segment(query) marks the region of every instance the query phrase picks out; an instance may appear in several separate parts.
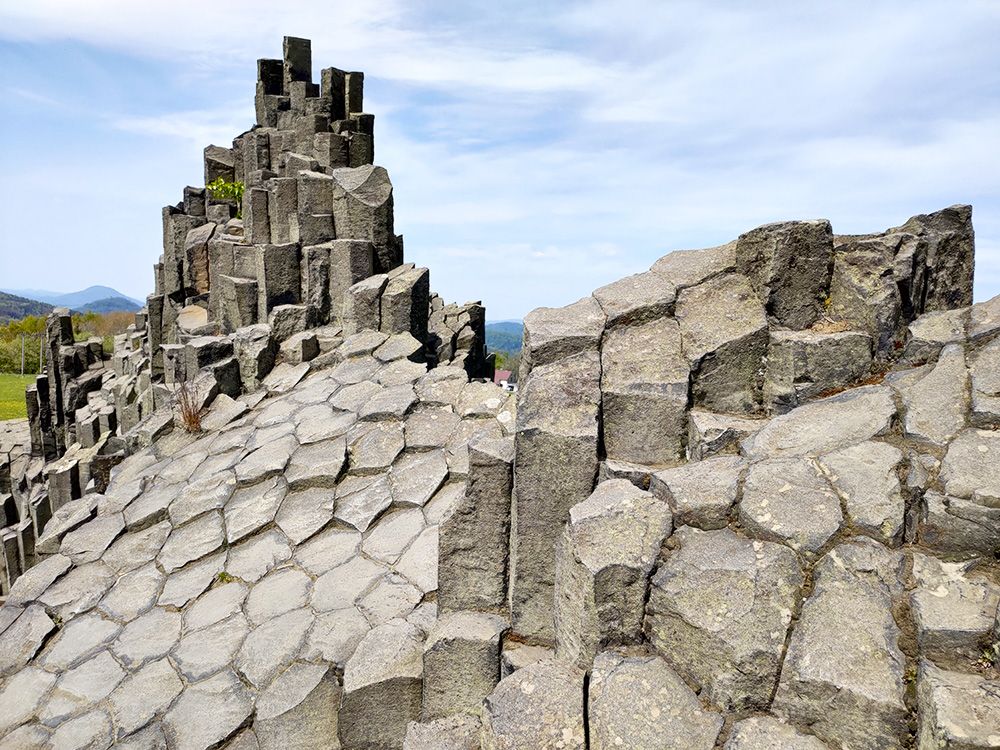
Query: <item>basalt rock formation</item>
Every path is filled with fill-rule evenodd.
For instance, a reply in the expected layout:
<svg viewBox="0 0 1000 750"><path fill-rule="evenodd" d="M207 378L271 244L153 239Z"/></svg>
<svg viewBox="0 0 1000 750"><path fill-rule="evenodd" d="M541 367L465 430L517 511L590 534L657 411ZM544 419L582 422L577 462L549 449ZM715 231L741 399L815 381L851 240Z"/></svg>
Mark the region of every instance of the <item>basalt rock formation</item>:
<svg viewBox="0 0 1000 750"><path fill-rule="evenodd" d="M229 149L206 149L206 178L246 181L241 221L233 204L192 189L165 216L165 250L154 294L104 370L99 352L73 344L54 315L47 377L31 392L33 461L20 452L5 507L15 526L7 570L17 569L0 614L0 748L313 748L439 750L636 749L965 750L1000 746L1000 564L1000 298L972 305L974 242L970 207L955 206L874 235L837 236L825 220L760 226L722 247L678 252L565 308L535 310L527 319L517 397L486 380L482 306L446 307L428 292L426 270L405 266L391 220L391 185L372 161L372 117L361 113L361 75L329 69L312 85L307 43L289 38L283 61L260 61L256 127ZM200 430L186 430L177 412L178 392L200 409Z"/></svg>

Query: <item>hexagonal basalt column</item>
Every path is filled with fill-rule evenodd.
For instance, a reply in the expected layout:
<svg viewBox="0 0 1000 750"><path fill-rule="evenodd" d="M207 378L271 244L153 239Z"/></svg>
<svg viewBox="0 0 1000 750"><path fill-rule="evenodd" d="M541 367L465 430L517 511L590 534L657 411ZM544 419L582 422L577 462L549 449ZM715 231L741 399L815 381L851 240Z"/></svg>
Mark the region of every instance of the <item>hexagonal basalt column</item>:
<svg viewBox="0 0 1000 750"><path fill-rule="evenodd" d="M640 634L649 573L658 556L662 542L671 533L671 513L668 505L624 479L602 482L587 500L573 507L557 550L556 570L555 631L558 656L581 667L588 666L600 648L606 645L625 645L636 641Z"/></svg>

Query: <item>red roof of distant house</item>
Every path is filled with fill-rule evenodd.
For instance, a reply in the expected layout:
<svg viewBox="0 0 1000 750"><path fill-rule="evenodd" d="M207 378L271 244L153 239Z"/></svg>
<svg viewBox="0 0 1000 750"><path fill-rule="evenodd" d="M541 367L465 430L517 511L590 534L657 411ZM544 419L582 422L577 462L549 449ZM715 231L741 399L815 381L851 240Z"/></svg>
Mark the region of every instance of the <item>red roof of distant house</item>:
<svg viewBox="0 0 1000 750"><path fill-rule="evenodd" d="M512 375L512 371L504 370L495 370L494 383L499 384L503 381L508 381Z"/></svg>

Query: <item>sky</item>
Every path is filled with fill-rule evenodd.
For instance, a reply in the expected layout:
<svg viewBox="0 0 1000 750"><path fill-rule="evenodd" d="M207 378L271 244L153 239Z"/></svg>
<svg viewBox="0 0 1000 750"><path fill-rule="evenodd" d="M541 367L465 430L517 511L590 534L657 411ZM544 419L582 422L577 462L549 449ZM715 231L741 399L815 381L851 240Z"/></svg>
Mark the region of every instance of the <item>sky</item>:
<svg viewBox="0 0 1000 750"><path fill-rule="evenodd" d="M323 66L365 71L365 109L376 116L376 163L388 168L394 187L397 232L404 233L407 261L430 267L432 288L449 301L483 300L490 320L520 318L534 307L565 305L622 276L641 271L670 250L719 245L760 224L787 219L828 218L838 234L876 232L954 203L971 203L977 238L976 300L1000 295L1000 3L995 0L841 0L835 3L789 1L531 2L264 1L0 0L0 287L71 291L102 283L140 300L152 291L152 267L161 251L160 206L179 202L183 186L203 183L202 148L210 143L225 145L252 125L256 58L280 57L282 35L312 38L315 81Z"/></svg>

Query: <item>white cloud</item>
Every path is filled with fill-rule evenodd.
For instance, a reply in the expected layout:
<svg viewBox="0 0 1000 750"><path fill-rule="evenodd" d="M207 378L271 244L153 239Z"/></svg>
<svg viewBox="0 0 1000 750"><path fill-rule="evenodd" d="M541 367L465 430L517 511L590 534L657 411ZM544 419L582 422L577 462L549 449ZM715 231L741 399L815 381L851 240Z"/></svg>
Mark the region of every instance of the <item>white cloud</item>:
<svg viewBox="0 0 1000 750"><path fill-rule="evenodd" d="M84 13L73 0L36 0L0 9L0 38L50 45L70 39L147 60L203 95L196 103L168 111L146 104L96 114L115 134L146 138L154 166L142 186L165 203L180 194L173 154L190 153L185 180L198 179L201 146L226 142L250 125L254 58L279 56L282 33L312 37L314 64L366 70L369 110L376 112L378 161L390 169L396 189L397 230L405 233L408 258L430 266L434 287L450 299L483 298L492 317L518 317L534 306L567 303L620 276L642 270L670 249L718 244L764 221L823 216L840 232L875 231L955 202L973 202L978 240L977 294L1000 293L1000 66L996 65L995 40L1000 32L1000 5L988 0L914 0L905 4L849 0L841 3L595 2L560 5L402 3L394 1L276 4L263 0L139 4L126 0L92 0ZM137 150L95 153L97 179L133 167ZM143 235L143 276L158 237Z"/></svg>

